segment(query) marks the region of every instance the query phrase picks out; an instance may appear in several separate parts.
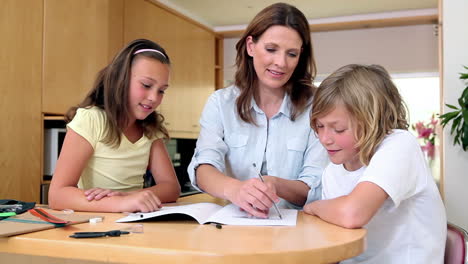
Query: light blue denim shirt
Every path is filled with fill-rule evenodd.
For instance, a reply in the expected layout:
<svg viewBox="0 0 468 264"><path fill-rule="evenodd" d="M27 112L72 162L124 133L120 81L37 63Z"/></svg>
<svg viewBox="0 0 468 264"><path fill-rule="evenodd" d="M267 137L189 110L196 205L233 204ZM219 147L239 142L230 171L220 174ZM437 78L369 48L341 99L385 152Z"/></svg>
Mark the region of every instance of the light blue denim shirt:
<svg viewBox="0 0 468 264"><path fill-rule="evenodd" d="M278 113L268 121L266 116L253 99L251 110L257 126L242 121L236 111L236 99L240 93L238 87L232 86L217 91L210 96L203 111L200 121L201 128L194 155L188 168L188 174L193 186L200 190L196 184L195 169L201 164L210 164L226 175L243 181L248 179L257 177L265 154L267 175L279 177L291 180L300 180L307 184L310 188L308 195L307 203L321 198L321 173L328 162L328 156L309 124L309 117L311 105L292 122L290 118L290 98L286 94ZM297 207L283 200L278 204L283 207ZM253 168L253 163L257 164L257 168Z"/></svg>

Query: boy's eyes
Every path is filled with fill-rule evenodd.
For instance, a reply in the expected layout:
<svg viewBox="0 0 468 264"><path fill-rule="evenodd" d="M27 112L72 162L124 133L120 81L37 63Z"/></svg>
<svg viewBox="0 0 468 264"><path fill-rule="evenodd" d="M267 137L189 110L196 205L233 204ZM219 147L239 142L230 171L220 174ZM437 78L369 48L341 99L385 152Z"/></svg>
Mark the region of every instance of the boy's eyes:
<svg viewBox="0 0 468 264"><path fill-rule="evenodd" d="M334 129L335 133L339 133L338 134L342 133L346 131L346 129ZM316 127L318 128L322 128L325 126L321 124L316 124Z"/></svg>

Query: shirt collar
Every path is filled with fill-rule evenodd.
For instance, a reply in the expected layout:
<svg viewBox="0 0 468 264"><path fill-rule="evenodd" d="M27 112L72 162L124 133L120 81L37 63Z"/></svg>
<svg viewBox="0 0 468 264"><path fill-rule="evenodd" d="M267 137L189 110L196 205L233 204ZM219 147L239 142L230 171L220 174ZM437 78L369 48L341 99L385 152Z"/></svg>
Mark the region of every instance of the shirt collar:
<svg viewBox="0 0 468 264"><path fill-rule="evenodd" d="M291 103L289 95L286 92L283 99L283 100L278 113L281 113L287 117L290 118L290 110ZM259 108L254 98L252 96L251 103L251 108L252 108L258 113L264 114L263 110Z"/></svg>

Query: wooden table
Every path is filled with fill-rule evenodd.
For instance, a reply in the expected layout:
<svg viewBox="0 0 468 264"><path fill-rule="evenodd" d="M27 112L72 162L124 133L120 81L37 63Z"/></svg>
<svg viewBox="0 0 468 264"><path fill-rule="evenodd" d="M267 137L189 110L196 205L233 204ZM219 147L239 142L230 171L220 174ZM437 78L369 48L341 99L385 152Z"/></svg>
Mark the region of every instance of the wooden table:
<svg viewBox="0 0 468 264"><path fill-rule="evenodd" d="M111 237L88 239L75 239L67 237L74 232L87 231L104 231L128 228L136 223L114 223L116 219L123 217L121 214L98 213L105 217L104 222L95 224L85 223L0 239L0 258L5 261L9 258L16 262L19 260L37 263L43 261L43 263L95 263L99 262L116 263L200 263L269 263L328 263L335 262L355 256L364 251L366 230L362 229L346 229L327 223L316 217L299 212L297 226L293 227L282 226L278 227L258 226L223 226L221 230L212 225L200 225L194 221L143 222L144 234L134 233L120 237ZM225 204L224 200L216 199L205 194L199 194L178 199L180 203L209 202Z"/></svg>

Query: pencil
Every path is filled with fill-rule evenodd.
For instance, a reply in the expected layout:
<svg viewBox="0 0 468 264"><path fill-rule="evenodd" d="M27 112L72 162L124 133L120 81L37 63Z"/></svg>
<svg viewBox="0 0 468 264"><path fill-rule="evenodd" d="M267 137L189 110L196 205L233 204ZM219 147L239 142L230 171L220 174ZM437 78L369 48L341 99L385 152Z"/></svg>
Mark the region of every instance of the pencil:
<svg viewBox="0 0 468 264"><path fill-rule="evenodd" d="M276 203L273 202L275 201L272 201L275 209L280 219L282 219L282 216L276 204ZM261 173L259 171L258 175L260 179L264 184L265 182ZM255 169L256 165L256 164L254 163L252 164Z"/></svg>

